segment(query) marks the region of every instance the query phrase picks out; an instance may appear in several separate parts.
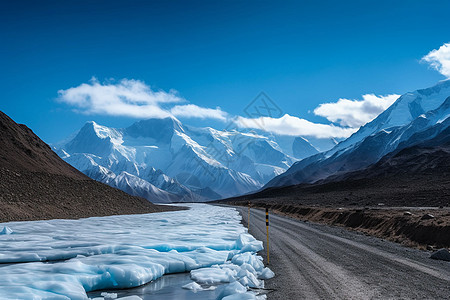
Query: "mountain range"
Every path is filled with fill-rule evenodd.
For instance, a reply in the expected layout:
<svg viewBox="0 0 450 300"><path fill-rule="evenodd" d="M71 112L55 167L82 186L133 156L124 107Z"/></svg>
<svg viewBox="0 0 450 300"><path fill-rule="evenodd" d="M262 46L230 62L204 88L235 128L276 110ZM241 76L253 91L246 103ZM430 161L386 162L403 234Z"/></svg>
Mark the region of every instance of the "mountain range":
<svg viewBox="0 0 450 300"><path fill-rule="evenodd" d="M448 128L427 141L389 153L376 163L359 170L340 173L312 183L301 183L287 186L267 187L257 193L226 199L225 203L229 204L244 205L249 201L256 205L295 205L340 207L355 206L381 206L408 207L412 206L427 207L450 206L450 154L450 129Z"/></svg>
<svg viewBox="0 0 450 300"><path fill-rule="evenodd" d="M354 172L364 170L381 161L385 161L384 169L392 161L387 158L415 145L433 145L445 138L450 119L450 79L432 87L404 94L392 105L372 121L363 126L350 137L338 143L333 140L316 140L297 137L275 135L256 130L244 131L238 128L231 130L217 130L209 127L201 128L184 125L177 118L153 119L139 121L126 128L116 129L89 122L71 138L54 146L59 156L89 177L132 194L144 197L153 202L206 201L242 195L272 187L328 182L345 178Z"/></svg>
<svg viewBox="0 0 450 300"><path fill-rule="evenodd" d="M286 172L276 177L262 189L255 193L227 199L224 202L228 204L246 205L249 200L255 205L269 205L275 208L285 205L322 206L340 207L353 206L436 207L450 206L450 81L444 81L431 88L419 90L402 96L391 107L370 123L363 127L351 137L328 151L314 155L296 163Z"/></svg>
<svg viewBox="0 0 450 300"><path fill-rule="evenodd" d="M336 142L332 139L317 141L318 147L313 146L307 139L300 137L265 135L255 130L240 131L236 130L217 130L209 127L201 128L184 125L174 117L159 119L150 119L139 121L126 128L114 129L91 122L86 123L75 136L54 146L57 153L67 162L90 177L134 195L142 196L153 202L164 203L190 201L206 201L243 194L258 190L272 178L286 171L294 162L319 152L318 148L334 146Z"/></svg>

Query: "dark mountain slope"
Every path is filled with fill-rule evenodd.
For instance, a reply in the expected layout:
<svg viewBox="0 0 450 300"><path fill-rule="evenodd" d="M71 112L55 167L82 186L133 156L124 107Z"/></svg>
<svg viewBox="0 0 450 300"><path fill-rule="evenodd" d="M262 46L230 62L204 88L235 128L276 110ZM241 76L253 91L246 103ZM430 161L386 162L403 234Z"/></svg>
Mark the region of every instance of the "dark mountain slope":
<svg viewBox="0 0 450 300"><path fill-rule="evenodd" d="M307 205L317 205L346 206L350 205L363 206L377 205L381 203L387 206L450 206L450 126L437 135L425 142L418 142L414 145L388 154L376 163L362 170L339 174L313 184L301 184L283 187L272 187L254 194L228 199L228 201L239 202L251 200L257 202L279 204L293 203ZM417 140L417 136L411 138Z"/></svg>
<svg viewBox="0 0 450 300"><path fill-rule="evenodd" d="M429 175L433 177L442 177L442 179L450 182L450 127L447 127L446 129L433 138L424 142L418 143L415 145L407 148L399 147L400 149L393 152L383 157L381 160L367 168L359 171L351 172L336 176L331 176L320 183L348 180L354 180L367 178L386 177L410 177L425 176ZM425 182L421 184L428 184L431 182Z"/></svg>
<svg viewBox="0 0 450 300"><path fill-rule="evenodd" d="M37 137L28 127L16 123L1 111L0 113L0 222L58 218L76 218L120 214L149 213L163 210L161 206L156 206L142 198L131 196L123 192L93 180L81 173L58 157L49 146Z"/></svg>
<svg viewBox="0 0 450 300"><path fill-rule="evenodd" d="M0 111L0 168L13 169L32 172L41 172L62 175L75 179L88 179L86 176L60 159L58 155L52 151L50 147L36 136L28 127L22 124L17 124L5 114Z"/></svg>

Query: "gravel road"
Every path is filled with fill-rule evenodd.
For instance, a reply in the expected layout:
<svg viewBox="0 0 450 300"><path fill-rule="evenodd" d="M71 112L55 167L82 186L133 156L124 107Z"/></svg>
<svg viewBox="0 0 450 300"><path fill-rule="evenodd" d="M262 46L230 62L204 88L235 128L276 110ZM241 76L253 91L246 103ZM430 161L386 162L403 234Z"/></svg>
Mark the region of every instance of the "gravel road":
<svg viewBox="0 0 450 300"><path fill-rule="evenodd" d="M266 281L266 288L274 290L268 294L268 299L423 299L450 299L450 262L430 260L428 252L407 248L400 245L340 228L307 223L289 218L270 214L270 267L276 274L276 278ZM265 212L252 208L250 218L250 233L266 244ZM248 212L247 208L237 207L243 217L243 223L247 227ZM267 264L265 251L261 254Z"/></svg>

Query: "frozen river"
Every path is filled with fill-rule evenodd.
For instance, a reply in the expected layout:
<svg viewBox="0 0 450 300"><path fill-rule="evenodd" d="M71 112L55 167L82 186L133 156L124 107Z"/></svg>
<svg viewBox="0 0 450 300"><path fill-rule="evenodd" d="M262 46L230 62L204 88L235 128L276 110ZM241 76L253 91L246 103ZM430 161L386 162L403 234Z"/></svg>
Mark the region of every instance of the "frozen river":
<svg viewBox="0 0 450 300"><path fill-rule="evenodd" d="M130 289L119 292L117 296L134 294L131 289L148 283L153 282L137 289L134 295L146 298L153 293L163 292L165 287L177 285L180 293L191 294L196 300L201 295L214 295L215 299L230 296L248 299L256 298L256 293L249 288L263 288L263 279L272 277L273 273L263 265L261 258L255 253L262 249L262 243L253 238L240 223L241 217L235 209L201 204L191 204L189 210L151 214L102 217L74 220L61 220L14 222L0 224L0 284L1 299L29 299L33 296L45 299L85 299L100 295L86 293L98 290ZM179 283L169 283L174 277L188 284L182 290ZM164 275L184 272L190 272L189 277L182 275L160 278ZM163 287L157 290L158 285Z"/></svg>

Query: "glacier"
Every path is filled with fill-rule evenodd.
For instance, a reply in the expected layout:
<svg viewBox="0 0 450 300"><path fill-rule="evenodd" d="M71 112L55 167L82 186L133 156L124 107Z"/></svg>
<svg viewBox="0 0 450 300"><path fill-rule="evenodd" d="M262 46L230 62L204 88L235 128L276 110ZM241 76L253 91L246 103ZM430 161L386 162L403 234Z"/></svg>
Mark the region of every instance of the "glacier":
<svg viewBox="0 0 450 300"><path fill-rule="evenodd" d="M151 119L139 121L126 128L116 129L100 125L92 121L85 124L77 134L64 142L54 145L54 149L61 158L91 178L120 189L130 194L143 197L153 202L163 203L180 202L200 202L243 194L257 190L274 177L284 172L296 161L319 152L309 141L302 137L278 136L253 130L244 131L233 128L218 130L209 127L201 128L185 125L173 116L163 119ZM334 145L335 141L327 141L328 145ZM322 141L321 145L327 144Z"/></svg>
<svg viewBox="0 0 450 300"><path fill-rule="evenodd" d="M221 207L204 204L188 204L189 210L138 215L127 215L68 220L63 219L43 221L12 222L0 224L9 234L0 235L0 294L2 299L88 299L87 292L96 290L119 289L137 287L170 273L191 272L191 277L198 286L192 285L192 289L213 289L220 284L225 284L218 287L219 298L233 297L233 299L256 299L257 295L249 289L255 287L264 287L264 280L274 276L273 272L264 266L261 258L255 253L263 249L262 243L249 234L240 222L242 216L233 208ZM105 300L113 294L105 292Z"/></svg>

